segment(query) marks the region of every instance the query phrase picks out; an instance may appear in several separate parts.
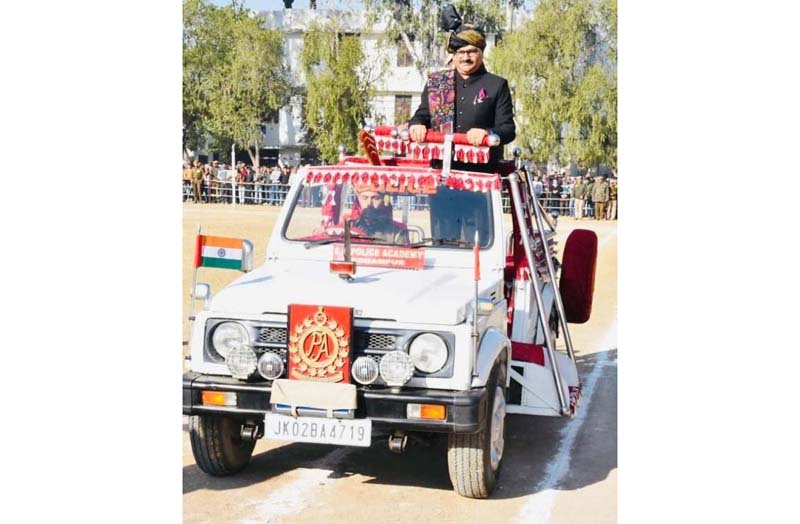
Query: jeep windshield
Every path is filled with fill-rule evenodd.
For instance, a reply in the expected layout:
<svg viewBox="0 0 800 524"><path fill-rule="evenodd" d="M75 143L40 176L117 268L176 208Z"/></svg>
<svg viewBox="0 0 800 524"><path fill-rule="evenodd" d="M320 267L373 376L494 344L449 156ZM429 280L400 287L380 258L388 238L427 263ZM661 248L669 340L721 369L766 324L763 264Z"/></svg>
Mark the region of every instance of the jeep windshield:
<svg viewBox="0 0 800 524"><path fill-rule="evenodd" d="M452 189L441 185L426 192L386 191L368 185L330 184L304 184L292 203L283 235L287 240L303 242L307 248L337 242L344 242L344 221L350 221L352 242L413 247L423 246L427 248L468 249L472 247L476 230L481 248L490 247L493 241L492 203L490 192L475 192Z"/></svg>

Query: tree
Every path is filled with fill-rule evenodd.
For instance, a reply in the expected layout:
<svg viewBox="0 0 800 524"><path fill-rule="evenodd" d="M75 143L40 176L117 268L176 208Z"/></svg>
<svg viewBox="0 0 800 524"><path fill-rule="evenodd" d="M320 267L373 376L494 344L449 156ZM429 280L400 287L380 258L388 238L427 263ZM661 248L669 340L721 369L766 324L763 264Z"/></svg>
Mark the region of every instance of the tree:
<svg viewBox="0 0 800 524"><path fill-rule="evenodd" d="M537 162L555 160L562 162L572 159L591 165L601 162L616 163L616 0L542 0L535 9L533 18L508 35L489 58L493 68L508 79L516 103L517 141Z"/></svg>
<svg viewBox="0 0 800 524"><path fill-rule="evenodd" d="M182 86L183 142L184 158L188 159L190 151L195 150L203 144L206 133L204 122L208 114L208 100L206 83L209 71L214 67L217 60L214 50L219 47L221 35L215 34L216 24L214 24L215 8L203 0L185 0L183 7L183 82Z"/></svg>
<svg viewBox="0 0 800 524"><path fill-rule="evenodd" d="M509 3L503 0L488 0L481 2L470 0L363 0L371 21L383 20L387 25L381 44L386 47L393 47L399 44L405 45L413 59L415 67L423 74L443 66L442 61L445 56L444 48L447 34L440 29L439 24L440 15L445 5L451 3L455 6L464 21L479 26L488 33L500 33L505 23L504 5Z"/></svg>
<svg viewBox="0 0 800 524"><path fill-rule="evenodd" d="M336 20L332 20L323 25L312 25L305 34L301 59L301 65L306 81L306 89L303 107L304 121L307 131L306 142L314 144L325 162L332 163L338 159L338 145L343 144L351 151L357 150L357 134L371 116L370 100L375 93L374 69L366 62L359 35L342 33Z"/></svg>
<svg viewBox="0 0 800 524"><path fill-rule="evenodd" d="M568 130L566 138L565 150L587 167L603 164L616 169L617 161L616 155L617 143L616 119L617 103L617 89L615 79L606 74L599 65L593 65L581 80L571 101L568 112Z"/></svg>
<svg viewBox="0 0 800 524"><path fill-rule="evenodd" d="M254 165L259 166L259 150L263 142L263 131L261 126L268 116L287 104L291 91L288 69L285 64L283 36L279 31L262 29L260 18L252 16L240 3L234 2L224 7L211 6L206 0L186 0L184 4L184 137L212 135L217 143L232 141L246 148Z"/></svg>

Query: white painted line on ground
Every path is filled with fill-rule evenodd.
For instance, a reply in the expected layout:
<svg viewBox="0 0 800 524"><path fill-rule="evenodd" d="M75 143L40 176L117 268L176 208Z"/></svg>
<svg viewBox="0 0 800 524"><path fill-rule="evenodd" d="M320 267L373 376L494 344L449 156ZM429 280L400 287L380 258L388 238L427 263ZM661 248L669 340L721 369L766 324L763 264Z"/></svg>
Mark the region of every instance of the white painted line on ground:
<svg viewBox="0 0 800 524"><path fill-rule="evenodd" d="M549 522L551 512L558 492L556 488L569 470L572 448L589 411L595 386L605 367L612 364L608 359L608 353L604 352L599 358L584 384L582 400L576 417L567 423L561 432L561 438L556 455L551 459L546 468L544 477L535 488L535 493L529 497L524 507L515 520L519 523L544 523ZM617 347L617 321L613 322L595 351L606 351Z"/></svg>
<svg viewBox="0 0 800 524"><path fill-rule="evenodd" d="M241 520L242 524L276 524L283 517L300 512L307 505L310 500L314 500L311 490L322 486L331 482L327 478L338 462L345 458L352 449L345 447L341 447L314 462L307 467L301 469L298 478L278 490L273 492L265 499L257 503L255 519L251 518Z"/></svg>

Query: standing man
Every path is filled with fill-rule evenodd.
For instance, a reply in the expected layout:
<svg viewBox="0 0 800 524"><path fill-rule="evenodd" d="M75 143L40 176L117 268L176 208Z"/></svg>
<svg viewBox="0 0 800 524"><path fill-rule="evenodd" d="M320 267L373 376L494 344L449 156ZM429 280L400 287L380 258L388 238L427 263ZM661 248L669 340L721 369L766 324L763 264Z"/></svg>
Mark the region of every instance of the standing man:
<svg viewBox="0 0 800 524"><path fill-rule="evenodd" d="M236 191L238 194L234 200L234 202L237 202L241 204L245 204L245 184L247 173L247 169L244 162L237 162L236 183Z"/></svg>
<svg viewBox="0 0 800 524"><path fill-rule="evenodd" d="M183 167L182 194L182 199L184 202L189 200L190 196L191 186L192 170L191 166L188 162L184 162Z"/></svg>
<svg viewBox="0 0 800 524"><path fill-rule="evenodd" d="M201 187L203 179L204 174L204 170L199 160L195 160L193 163L192 174L191 173L192 178L193 200L194 203L201 203Z"/></svg>
<svg viewBox="0 0 800 524"><path fill-rule="evenodd" d="M544 188L543 184L539 178L539 174L535 174L533 178L532 186L534 194L536 195L537 199L541 200L543 194Z"/></svg>
<svg viewBox="0 0 800 524"><path fill-rule="evenodd" d="M208 163L203 166L202 196L203 203L210 203L211 183L211 167Z"/></svg>
<svg viewBox="0 0 800 524"><path fill-rule="evenodd" d="M254 201L254 192L255 188L254 184L255 178L255 172L253 166L247 166L245 173L245 204L252 204Z"/></svg>
<svg viewBox="0 0 800 524"><path fill-rule="evenodd" d="M587 174L585 187L584 192L584 198L586 202L586 206L585 211L586 216L590 218L594 217L594 209L592 195L593 188L594 182L591 176Z"/></svg>
<svg viewBox="0 0 800 524"><path fill-rule="evenodd" d="M601 175L602 176L597 177L599 180L595 182L592 192L592 199L595 205L595 220L605 220L606 205L609 199L609 184L605 181L605 177Z"/></svg>
<svg viewBox="0 0 800 524"><path fill-rule="evenodd" d="M219 202L219 163L217 160L213 160L211 166L211 178L210 185L211 201L217 203L215 202Z"/></svg>
<svg viewBox="0 0 800 524"><path fill-rule="evenodd" d="M583 178L577 176L577 182L574 184L572 192L574 203L574 215L577 220L582 220L584 213L584 199L586 187Z"/></svg>
<svg viewBox="0 0 800 524"><path fill-rule="evenodd" d="M617 213L617 182L616 178L611 178L609 188L609 203L607 215L607 220L615 220Z"/></svg>
<svg viewBox="0 0 800 524"><path fill-rule="evenodd" d="M500 145L492 147L488 164L470 164L468 169L493 172L502 156L502 146L515 139L515 129L512 100L507 80L488 72L483 63L483 53L486 46L486 37L481 29L463 22L453 6L449 5L444 9L441 28L450 32L447 43L447 52L452 53L454 69L447 69L431 73L422 92L420 105L408 123L410 140L424 142L427 129L445 133L465 133L471 145L479 146L488 134L494 134L500 137ZM453 162L453 168L462 169L467 166L458 162Z"/></svg>
<svg viewBox="0 0 800 524"><path fill-rule="evenodd" d="M574 215L574 201L572 197L572 192L574 184L574 178L570 176L564 176L562 190L562 205L566 210L566 216L573 217Z"/></svg>
<svg viewBox="0 0 800 524"><path fill-rule="evenodd" d="M279 187L281 175L281 170L279 166L274 166L270 172L269 177L269 194L268 201L270 205L278 205L278 197Z"/></svg>

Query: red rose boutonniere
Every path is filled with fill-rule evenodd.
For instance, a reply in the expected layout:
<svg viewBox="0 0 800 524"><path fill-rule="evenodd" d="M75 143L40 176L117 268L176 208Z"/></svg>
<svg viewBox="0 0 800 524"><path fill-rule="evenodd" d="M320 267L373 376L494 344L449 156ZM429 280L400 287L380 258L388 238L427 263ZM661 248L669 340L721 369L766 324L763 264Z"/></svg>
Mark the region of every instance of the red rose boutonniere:
<svg viewBox="0 0 800 524"><path fill-rule="evenodd" d="M473 105L475 105L483 102L488 96L487 91L483 88L481 88L478 94L475 98L473 102Z"/></svg>

